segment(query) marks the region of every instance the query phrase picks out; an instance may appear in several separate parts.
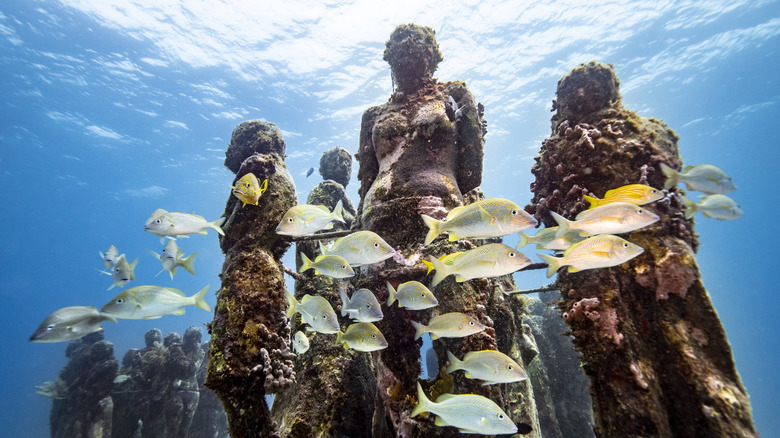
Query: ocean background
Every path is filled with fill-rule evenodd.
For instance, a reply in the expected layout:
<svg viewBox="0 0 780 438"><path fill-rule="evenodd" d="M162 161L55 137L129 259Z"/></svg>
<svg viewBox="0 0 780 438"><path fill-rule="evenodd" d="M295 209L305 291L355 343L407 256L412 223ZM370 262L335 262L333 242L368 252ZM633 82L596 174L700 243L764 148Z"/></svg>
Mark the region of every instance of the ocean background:
<svg viewBox="0 0 780 438"><path fill-rule="evenodd" d="M243 120L260 119L275 123L283 132L288 147L286 163L294 177L300 202L321 179L316 171L322 152L336 145L356 153L362 111L387 100L393 89L388 66L382 59L385 41L397 25L412 22L434 28L444 59L435 75L440 81L463 80L484 108L488 124L482 189L487 196L510 198L522 206L530 202L531 165L543 139L550 134L550 110L558 79L580 63L593 60L613 64L620 79L624 107L663 121L680 136L679 147L685 164L711 163L727 171L739 188L732 195L746 214L731 223L695 216L700 244L697 259L704 281L727 332L739 372L751 398L756 427L763 437L780 436L780 382L777 371L780 298L774 272L777 267L778 164L780 156L780 4L776 1L729 0L657 2L505 1L373 2L105 0L5 0L0 7L0 183L0 268L3 345L0 367L0 429L6 437L47 437L51 400L35 394L34 386L55 378L66 363L66 343L34 344L27 340L44 318L58 308L75 305L101 306L120 291L105 274L98 253L114 245L131 260L139 258L134 285L153 284L180 288L190 295L211 283L208 301L213 307L223 258L214 232L177 241L186 255L198 250L197 277L180 270L172 281L147 250L162 251L159 238L143 231L144 220L156 209L198 213L213 221L223 213L234 175L222 165L232 129ZM185 315L146 321L104 322L106 338L114 343L118 361L129 348L142 348L144 332L152 328L182 333L191 325L203 326L213 315L191 306ZM548 284L543 271L514 274L520 289ZM357 162L347 191L357 206ZM522 250L538 262L532 248ZM284 263L293 266L289 251Z"/></svg>

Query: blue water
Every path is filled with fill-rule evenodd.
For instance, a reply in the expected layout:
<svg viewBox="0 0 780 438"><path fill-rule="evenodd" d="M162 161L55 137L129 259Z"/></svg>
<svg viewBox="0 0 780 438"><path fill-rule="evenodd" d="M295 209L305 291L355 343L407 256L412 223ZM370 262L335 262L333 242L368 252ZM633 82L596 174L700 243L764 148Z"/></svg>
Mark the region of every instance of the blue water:
<svg viewBox="0 0 780 438"><path fill-rule="evenodd" d="M97 253L114 244L131 259L140 258L136 283L178 287L190 295L207 284L217 291L222 258L215 233L178 240L185 253L200 251L195 277L181 270L172 281L147 252L163 249L158 239L141 228L154 209L200 213L211 221L222 214L233 176L222 164L233 127L245 119L271 120L283 130L287 144L287 161L302 200L321 178L304 175L326 149L337 145L356 153L362 111L386 100L392 90L389 68L382 58L384 43L396 25L413 22L434 27L445 59L435 76L442 80L464 80L484 107L489 126L485 154L484 193L526 204L530 199L531 165L542 140L550 133L549 112L557 80L576 65L593 59L613 64L621 80L624 106L664 121L681 136L680 149L686 164L712 163L728 171L740 189L732 194L746 214L732 223L697 217L696 230L701 236L697 263L729 337L739 372L750 395L757 427L762 436L780 436L780 384L776 375L780 300L772 279L776 264L777 174L780 108L780 5L775 1L668 2L617 2L601 6L538 2L524 9L507 2L441 2L438 6L332 2L302 7L291 2L256 2L250 11L226 2L105 2L7 0L0 7L0 204L3 208L0 236L4 353L0 359L0 424L4 436L46 436L50 400L34 394L34 386L55 378L65 362L65 344L32 344L27 339L47 314L72 304L101 306L119 291L106 291L112 280L96 271L103 268ZM211 314L191 307L184 316L103 324L120 360L126 349L143 346L143 333L153 327L183 333L188 326L208 323ZM520 289L548 283L542 272L516 274ZM348 192L357 204L356 162Z"/></svg>

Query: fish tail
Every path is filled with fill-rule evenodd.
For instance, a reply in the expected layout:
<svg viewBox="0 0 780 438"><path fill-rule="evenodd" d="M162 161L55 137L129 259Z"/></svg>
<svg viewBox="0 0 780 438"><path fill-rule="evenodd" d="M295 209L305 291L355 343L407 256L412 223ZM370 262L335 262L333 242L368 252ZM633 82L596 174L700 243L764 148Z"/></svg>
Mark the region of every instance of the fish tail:
<svg viewBox="0 0 780 438"><path fill-rule="evenodd" d="M421 214L424 223L429 229L424 242L424 245L428 245L440 234L439 227L443 222L424 214Z"/></svg>
<svg viewBox="0 0 780 438"><path fill-rule="evenodd" d="M344 342L342 339L343 332L341 332L340 329L337 333L336 344L339 345L343 344ZM343 312L342 315L343 317ZM345 347L346 349L346 346Z"/></svg>
<svg viewBox="0 0 780 438"><path fill-rule="evenodd" d="M586 195L583 195L584 199L590 203L589 209L592 209L599 206L602 200L598 198Z"/></svg>
<svg viewBox="0 0 780 438"><path fill-rule="evenodd" d="M450 273L445 265L439 260L431 256L428 256L429 268L429 272L431 265L435 271L436 271L432 280L431 283L430 289L432 289L448 276Z"/></svg>
<svg viewBox="0 0 780 438"><path fill-rule="evenodd" d="M528 244L528 235L521 231L518 234L519 239L518 243L515 248L516 249L518 250Z"/></svg>
<svg viewBox="0 0 780 438"><path fill-rule="evenodd" d="M197 275L194 265L196 258L197 260L198 253L197 251L182 259L180 266L188 272L193 275Z"/></svg>
<svg viewBox="0 0 780 438"><path fill-rule="evenodd" d="M388 297L387 305L388 307L392 305L395 301L396 299L395 295L396 291L393 287L389 281L387 282L386 283L387 287L389 296Z"/></svg>
<svg viewBox="0 0 780 438"><path fill-rule="evenodd" d="M161 259L161 255L151 250L147 250L149 254L150 254L159 260Z"/></svg>
<svg viewBox="0 0 780 438"><path fill-rule="evenodd" d="M415 340L419 339L421 336L427 332L427 327L420 323L414 321L410 321L413 326L415 329Z"/></svg>
<svg viewBox="0 0 780 438"><path fill-rule="evenodd" d="M173 279L176 272L176 267L175 267L169 271L170 278Z"/></svg>
<svg viewBox="0 0 780 438"><path fill-rule="evenodd" d="M205 297L210 287L210 284L206 285L206 286L193 296L195 306L200 308L210 313L212 310L209 304L205 301Z"/></svg>
<svg viewBox="0 0 780 438"><path fill-rule="evenodd" d="M339 290L340 297L342 302L341 310L341 314L342 316L346 316L348 312L347 307L347 305L349 301L349 299L343 287L340 287Z"/></svg>
<svg viewBox="0 0 780 438"><path fill-rule="evenodd" d="M677 185L679 176L679 173L664 163L661 163L660 166L662 172L666 178L664 185L664 189L669 189Z"/></svg>
<svg viewBox="0 0 780 438"><path fill-rule="evenodd" d="M299 272L304 272L307 270L312 268L313 262L304 254L306 253L301 252L301 254L302 264L300 269Z"/></svg>
<svg viewBox="0 0 780 438"><path fill-rule="evenodd" d="M343 205L341 200L339 200L333 210L332 215L333 215L333 219L342 223L345 223L345 220L343 218Z"/></svg>
<svg viewBox="0 0 780 438"><path fill-rule="evenodd" d="M571 225L572 221L567 220L567 219L555 212L550 211L551 215L558 225L558 229L556 230L555 237L556 239L562 237L571 230Z"/></svg>
<svg viewBox="0 0 780 438"><path fill-rule="evenodd" d="M426 260L422 260L422 262L428 269L426 275L431 274L429 273L435 269L432 263ZM110 273L109 274L110 276Z"/></svg>
<svg viewBox="0 0 780 438"><path fill-rule="evenodd" d="M680 199L685 207L685 219L692 219L695 214L698 210L698 205L693 201L683 195Z"/></svg>
<svg viewBox="0 0 780 438"><path fill-rule="evenodd" d="M536 253L542 260L548 264L547 273L547 278L552 277L555 273L561 266L561 258L557 258L546 254Z"/></svg>
<svg viewBox="0 0 780 438"><path fill-rule="evenodd" d="M98 312L100 317L105 321L110 321L116 323L118 322L118 319L114 316L110 314L101 312Z"/></svg>
<svg viewBox="0 0 780 438"><path fill-rule="evenodd" d="M288 303L289 306L286 315L287 318L291 318L295 313L298 302L294 296L288 291L286 291L286 296Z"/></svg>
<svg viewBox="0 0 780 438"><path fill-rule="evenodd" d="M225 234L221 227L224 223L226 220L225 216L220 218L214 221L210 222L208 227L213 229L219 233L220 235L224 236Z"/></svg>
<svg viewBox="0 0 780 438"><path fill-rule="evenodd" d="M456 357L449 351L447 351L447 355L449 363L446 370L447 373L452 373L457 370L462 369L463 362Z"/></svg>
<svg viewBox="0 0 780 438"><path fill-rule="evenodd" d="M135 276L134 271L137 265L139 259L137 257L136 259L132 261L129 265L129 274L130 280L135 280Z"/></svg>
<svg viewBox="0 0 780 438"><path fill-rule="evenodd" d="M413 409L411 413L411 417L414 417L424 412L428 412L429 408L431 404L430 400L427 398L421 386L418 381L417 386L417 403Z"/></svg>

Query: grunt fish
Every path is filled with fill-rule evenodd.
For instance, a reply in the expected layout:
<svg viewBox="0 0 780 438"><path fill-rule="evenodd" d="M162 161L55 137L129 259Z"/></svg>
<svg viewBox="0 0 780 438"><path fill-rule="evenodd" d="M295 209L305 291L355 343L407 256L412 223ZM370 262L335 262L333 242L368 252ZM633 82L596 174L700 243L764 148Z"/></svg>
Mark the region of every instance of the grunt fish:
<svg viewBox="0 0 780 438"><path fill-rule="evenodd" d="M182 267L192 275L196 275L194 263L198 255L197 251L186 257L182 257L182 252L176 243L176 241L171 239L166 244L161 255L149 250L149 252L161 261L162 266L164 270L169 272L171 279L173 279L178 267Z"/></svg>
<svg viewBox="0 0 780 438"><path fill-rule="evenodd" d="M268 182L267 178L260 184L257 177L252 173L247 173L237 181L235 186L230 186L233 194L243 203L242 207L244 207L248 204L255 205L259 205L259 199L263 193L267 190Z"/></svg>
<svg viewBox="0 0 780 438"><path fill-rule="evenodd" d="M447 351L449 364L446 370L447 373L452 373L457 370L464 370L466 378L484 380L486 385L515 382L527 379L527 375L522 366L512 359L499 351L493 350L482 350L480 351L470 351L466 353L462 361L458 359L451 352Z"/></svg>
<svg viewBox="0 0 780 438"><path fill-rule="evenodd" d="M737 189L731 178L723 171L717 167L709 164L700 164L686 167L682 172L678 172L662 162L660 167L667 179L664 188L669 189L681 182L685 184L688 190L693 190L711 194L722 194L729 193Z"/></svg>
<svg viewBox="0 0 780 438"><path fill-rule="evenodd" d="M118 249L112 244L106 251L105 253L99 252L100 256L104 263L106 269L112 270L119 256Z"/></svg>
<svg viewBox="0 0 780 438"><path fill-rule="evenodd" d="M344 289L341 287L339 291L342 302L341 312L342 316L348 316L358 322L373 322L381 320L384 316L382 312L381 307L377 299L371 291L367 289L360 289L352 294L351 300Z"/></svg>
<svg viewBox="0 0 780 438"><path fill-rule="evenodd" d="M48 343L70 341L98 331L102 329L101 324L104 321L108 321L117 322L116 317L100 312L93 306L72 306L56 310L45 318L29 339L31 342Z"/></svg>
<svg viewBox="0 0 780 438"><path fill-rule="evenodd" d="M327 247L320 243L321 253L325 255L337 255L343 258L353 267L368 265L380 262L393 256L397 252L378 235L370 231L358 231L338 239L331 247Z"/></svg>
<svg viewBox="0 0 780 438"><path fill-rule="evenodd" d="M744 214L740 206L731 198L725 195L719 194L714 194L703 197L698 204L682 195L682 201L686 208L685 213L685 219L691 219L697 212L701 212L705 217L721 220L731 220L739 218Z"/></svg>
<svg viewBox="0 0 780 438"><path fill-rule="evenodd" d="M617 202L600 206L593 209L586 210L577 215L574 221L570 221L555 212L551 212L552 217L557 221L558 228L554 237L559 238L572 231L580 231L581 236L604 234L618 234L630 232L652 224L659 220L659 216L650 211L633 204L622 202Z"/></svg>
<svg viewBox="0 0 780 438"><path fill-rule="evenodd" d="M113 284L106 290L110 290L116 287L122 287L131 281L135 280L134 270L138 262L137 258L130 263L128 263L123 253L123 255L118 256L111 273L100 271L112 276Z"/></svg>
<svg viewBox="0 0 780 438"><path fill-rule="evenodd" d="M297 331L294 336L293 343L293 348L296 354L300 355L305 353L309 350L310 346L309 340L305 333L301 331Z"/></svg>
<svg viewBox="0 0 780 438"><path fill-rule="evenodd" d="M335 255L319 255L312 262L305 254L301 252L302 264L299 272L304 272L309 269L315 269L315 275L326 275L335 278L346 278L354 276L354 271L350 266L346 260L339 256Z"/></svg>
<svg viewBox="0 0 780 438"><path fill-rule="evenodd" d="M488 198L464 206L453 208L443 222L426 215L422 215L423 221L429 229L423 244L428 245L441 233L448 232L450 242L463 238L483 238L503 236L536 226L537 221L512 201L499 198Z"/></svg>
<svg viewBox="0 0 780 438"><path fill-rule="evenodd" d="M207 229L212 229L224 236L221 226L225 222L225 217L209 222L201 216L197 215L177 212L169 212L163 209L156 209L150 216L145 223L144 230L162 238L167 237L173 238L182 237L186 237L190 234L207 234Z"/></svg>
<svg viewBox="0 0 780 438"><path fill-rule="evenodd" d="M430 288L434 288L446 277L454 274L457 283L476 278L495 277L509 274L523 268L531 263L531 259L508 246L500 243L491 243L466 251L453 253L438 259L428 255L428 260L423 262L429 268L429 272L435 268L436 272L432 280Z"/></svg>
<svg viewBox="0 0 780 438"><path fill-rule="evenodd" d="M559 258L543 254L538 254L540 258L548 264L547 277L551 277L560 267L569 265L568 272L577 272L582 270L611 267L621 264L641 254L645 249L617 236L605 234L588 238L569 247Z"/></svg>
<svg viewBox="0 0 780 438"><path fill-rule="evenodd" d="M338 331L337 336L337 343L344 343L344 348L348 348L363 352L368 352L380 350L387 348L388 344L385 338L376 326L369 322L358 322L350 325L345 332Z"/></svg>
<svg viewBox="0 0 780 438"><path fill-rule="evenodd" d="M101 312L105 313L117 318L126 319L155 319L165 315L181 315L185 313L184 307L191 305L198 307L208 312L212 310L204 298L210 286L209 284L192 296L187 297L180 289L149 285L132 287L124 291L115 297L101 308Z"/></svg>
<svg viewBox="0 0 780 438"><path fill-rule="evenodd" d="M486 327L474 318L466 314L457 312L434 316L427 326L414 321L410 321L415 329L415 340L420 338L424 333L429 333L432 340L440 338L459 338L483 331Z"/></svg>
<svg viewBox="0 0 780 438"><path fill-rule="evenodd" d="M642 205L656 201L664 196L663 192L650 186L642 184L629 184L606 192L603 199L585 195L584 199L590 203L589 209L616 202L624 202L637 205Z"/></svg>
<svg viewBox="0 0 780 438"><path fill-rule="evenodd" d="M392 305L397 300L400 307L404 307L411 310L421 310L437 306L438 301L431 291L421 283L416 281L409 281L399 285L396 291L390 282L386 282L389 295L387 303L388 307Z"/></svg>
<svg viewBox="0 0 780 438"><path fill-rule="evenodd" d="M332 229L334 221L345 223L342 215L343 209L342 202L340 199L331 213L326 207L321 205L311 205L307 204L297 205L289 209L285 214L276 229L277 234L295 236L299 236L312 234L318 231Z"/></svg>
<svg viewBox="0 0 780 438"><path fill-rule="evenodd" d="M287 318L291 318L296 312L300 313L302 322L310 326L310 330L320 333L329 334L333 334L338 333L340 328L338 322L337 317L331 305L325 298L318 296L305 295L300 302L288 291L286 296L288 301L289 307L287 313Z"/></svg>

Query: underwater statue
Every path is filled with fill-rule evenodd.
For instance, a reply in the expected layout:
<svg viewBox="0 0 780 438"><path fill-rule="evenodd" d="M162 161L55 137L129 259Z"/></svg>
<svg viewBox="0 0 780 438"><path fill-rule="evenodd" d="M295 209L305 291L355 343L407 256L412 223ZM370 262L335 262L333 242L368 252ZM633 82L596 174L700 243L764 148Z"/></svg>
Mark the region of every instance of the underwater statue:
<svg viewBox="0 0 780 438"><path fill-rule="evenodd" d="M692 222L684 217L679 189L673 187L667 196L643 207L661 218L647 227L621 235L625 240L644 249L641 254L619 266L575 272L560 269L555 286L563 293L559 308L574 337L574 345L582 355L582 366L591 381L596 436L756 436L748 397L737 373L729 344L696 265L695 252L698 244ZM666 181L661 166L681 167L676 135L660 121L643 118L622 106L618 80L611 66L592 62L573 69L558 82L557 99L553 102L552 135L544 140L532 171L536 178L531 187L534 197L528 210L548 226L555 226L551 211L570 220L589 207L585 196L602 197L612 189L638 183L660 190Z"/></svg>

